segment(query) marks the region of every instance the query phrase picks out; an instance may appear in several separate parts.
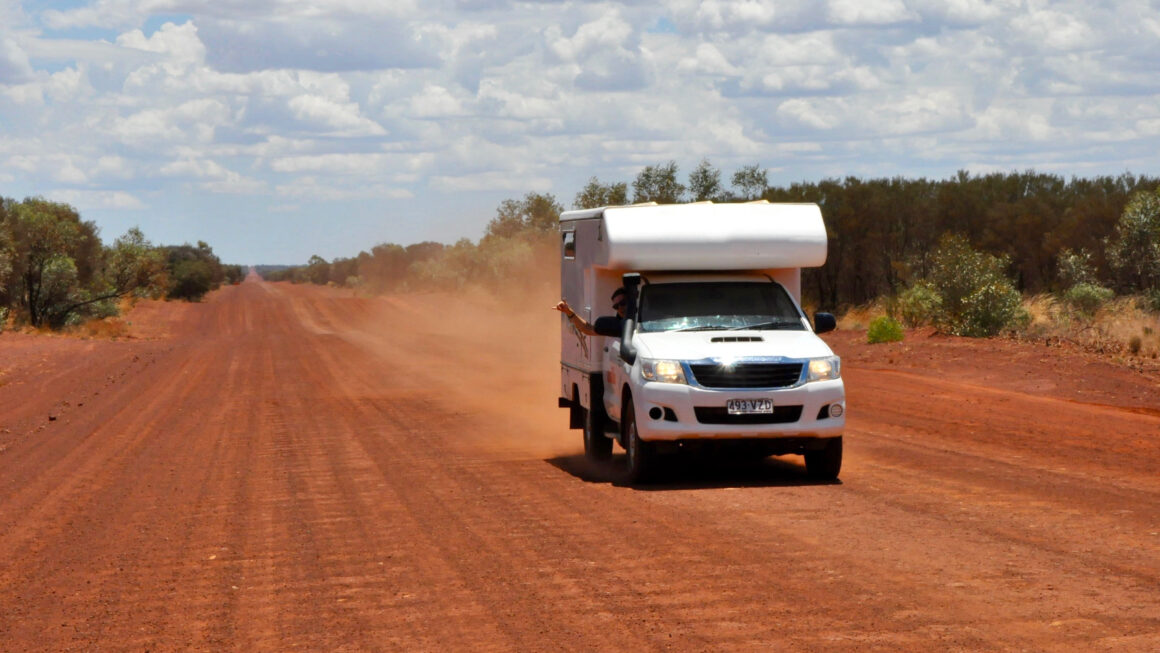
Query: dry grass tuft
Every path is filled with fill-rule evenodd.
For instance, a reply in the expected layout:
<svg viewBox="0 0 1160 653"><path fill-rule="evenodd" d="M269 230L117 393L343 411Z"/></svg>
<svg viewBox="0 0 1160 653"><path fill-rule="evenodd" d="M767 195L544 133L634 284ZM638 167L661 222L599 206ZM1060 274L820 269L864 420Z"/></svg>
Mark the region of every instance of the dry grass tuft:
<svg viewBox="0 0 1160 653"><path fill-rule="evenodd" d="M1160 314L1149 310L1147 302L1143 298L1130 296L1117 298L1105 304L1092 317L1085 317L1048 295L1039 295L1024 301L1024 306L1033 318L1024 335L1032 339L1070 342L1086 350L1097 353L1123 355L1147 359L1160 359Z"/></svg>
<svg viewBox="0 0 1160 653"><path fill-rule="evenodd" d="M89 321L83 324L68 329L69 334L85 338L108 339L126 338L130 336L130 326L126 321L118 317L110 317Z"/></svg>
<svg viewBox="0 0 1160 653"><path fill-rule="evenodd" d="M876 319L887 315L886 302L880 299L850 309L838 318L838 328L850 330L867 330L870 323Z"/></svg>

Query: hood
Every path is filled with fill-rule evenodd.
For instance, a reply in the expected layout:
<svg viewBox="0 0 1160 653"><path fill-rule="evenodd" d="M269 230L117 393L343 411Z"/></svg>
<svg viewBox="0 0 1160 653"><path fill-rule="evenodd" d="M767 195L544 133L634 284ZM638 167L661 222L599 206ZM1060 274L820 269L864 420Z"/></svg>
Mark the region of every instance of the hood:
<svg viewBox="0 0 1160 653"><path fill-rule="evenodd" d="M760 357L809 358L834 355L827 344L810 331L761 330L757 331L708 331L635 333L633 340L640 356L657 359L692 360L727 358Z"/></svg>

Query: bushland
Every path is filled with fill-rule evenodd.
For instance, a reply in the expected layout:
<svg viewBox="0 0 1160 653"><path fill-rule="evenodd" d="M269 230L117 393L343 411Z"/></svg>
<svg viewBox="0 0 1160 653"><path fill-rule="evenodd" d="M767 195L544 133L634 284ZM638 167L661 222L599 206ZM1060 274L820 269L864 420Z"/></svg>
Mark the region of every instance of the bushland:
<svg viewBox="0 0 1160 653"><path fill-rule="evenodd" d="M241 266L223 266L207 245L171 247L154 246L137 227L105 245L94 222L84 220L73 206L36 197L18 201L0 197L0 330L13 323L38 328L59 329L118 314L120 302L126 298L170 296L194 300L229 277L241 278ZM193 268L184 263L191 258L177 254L188 249L196 252L193 257L206 263L204 268Z"/></svg>
<svg viewBox="0 0 1160 653"><path fill-rule="evenodd" d="M829 237L828 262L821 268L803 270L803 303L841 313L875 305L906 327L925 325L946 333L967 336L992 336L1003 333L1048 338L1095 332L1112 311L1136 315L1142 342L1137 351L1145 355L1160 348L1143 330L1160 305L1160 178L1129 175L1069 179L1033 171L973 175L964 171L944 180L893 178L863 179L852 177L770 187L761 165L744 166L732 175L732 191L724 186L722 172L703 159L684 182L674 161L644 167L632 182L604 182L594 177L574 196L573 209L651 201L734 201L815 202L821 207ZM465 238L455 243L382 244L356 256L328 262L320 258L268 277L355 287L369 293L481 286L496 291L555 281L560 203L552 194L529 193L522 198L503 201L478 243ZM1053 336L1046 322L1064 325Z"/></svg>

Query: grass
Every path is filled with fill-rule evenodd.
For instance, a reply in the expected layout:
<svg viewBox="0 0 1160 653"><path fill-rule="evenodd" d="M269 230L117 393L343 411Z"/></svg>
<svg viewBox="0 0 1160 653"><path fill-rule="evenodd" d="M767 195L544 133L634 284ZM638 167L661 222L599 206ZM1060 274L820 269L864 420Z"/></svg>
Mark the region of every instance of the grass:
<svg viewBox="0 0 1160 653"><path fill-rule="evenodd" d="M1042 342L1068 342L1086 351L1129 359L1160 360L1160 313L1152 310L1148 297L1136 296L1119 297L1106 302L1089 316L1051 295L1043 294L1023 299L1023 306L1030 316L1030 323L1015 337ZM850 309L838 318L839 328L850 330L868 330L875 321L887 315L886 301L879 300Z"/></svg>
<svg viewBox="0 0 1160 653"><path fill-rule="evenodd" d="M1098 353L1124 355L1147 359L1160 359L1160 314L1150 310L1146 298L1129 296L1117 298L1105 303L1090 318L1045 294L1025 300L1024 306L1032 316L1032 320L1024 335L1032 339L1049 341L1057 340L1070 342L1086 350Z"/></svg>
<svg viewBox="0 0 1160 653"><path fill-rule="evenodd" d="M114 339L128 337L130 333L129 325L125 320L115 317L109 317L90 321L76 327L72 332L81 337L103 339Z"/></svg>
<svg viewBox="0 0 1160 653"><path fill-rule="evenodd" d="M868 329L870 324L875 320L887 315L886 303L884 299L880 299L850 309L837 318L838 328L845 330L863 330Z"/></svg>

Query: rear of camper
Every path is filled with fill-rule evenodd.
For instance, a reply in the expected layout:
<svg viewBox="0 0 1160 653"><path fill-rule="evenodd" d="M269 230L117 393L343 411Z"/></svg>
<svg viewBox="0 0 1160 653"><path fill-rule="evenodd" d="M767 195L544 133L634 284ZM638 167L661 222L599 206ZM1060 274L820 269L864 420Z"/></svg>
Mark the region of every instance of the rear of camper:
<svg viewBox="0 0 1160 653"><path fill-rule="evenodd" d="M801 268L823 265L828 242L820 211L815 204L717 204L705 202L679 205L649 204L565 212L561 217L561 287L564 300L587 322L613 314L611 296L620 287L628 293L627 315L621 333L592 336L579 331L568 318L561 318L561 367L560 406L570 408L571 427L583 430L586 455L597 460L609 459L614 441L625 449L631 481L646 479L665 452L711 447L751 452L756 456L803 453L809 474L820 479L837 478L841 464L845 400L839 360L815 333L834 328L831 314L816 314L813 326L800 308Z"/></svg>

